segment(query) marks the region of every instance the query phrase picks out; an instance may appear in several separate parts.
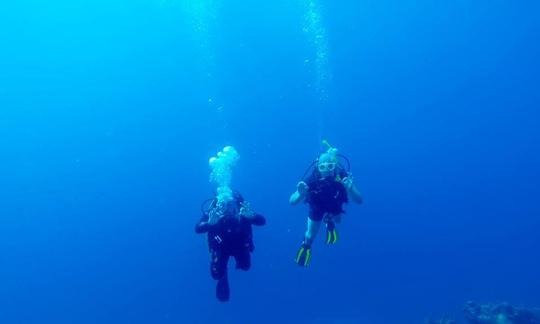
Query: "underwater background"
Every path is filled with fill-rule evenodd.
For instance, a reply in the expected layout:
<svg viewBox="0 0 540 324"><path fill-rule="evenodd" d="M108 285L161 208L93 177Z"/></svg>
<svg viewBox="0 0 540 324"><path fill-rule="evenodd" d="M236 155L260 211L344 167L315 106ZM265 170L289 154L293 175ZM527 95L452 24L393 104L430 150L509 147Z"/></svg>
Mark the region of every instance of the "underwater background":
<svg viewBox="0 0 540 324"><path fill-rule="evenodd" d="M22 0L0 2L0 323L299 323L364 324L423 323L426 318L448 315L463 323L462 308L467 300L540 306L540 62L540 3L533 1L371 1L286 0L268 1L209 0L51 1ZM209 182L208 159L226 145L234 145L241 157L233 175L233 184L267 220L267 226L254 228L256 250L250 272L235 271L230 263L231 302L223 304L215 299L205 236L193 233L202 201L212 196L215 186ZM320 234L313 247L313 261L308 269L298 267L293 260L305 229L307 206L290 206L287 199L313 159L322 151L321 140L326 139L351 161L353 175L364 196L364 205L347 205L337 246L326 246Z"/></svg>

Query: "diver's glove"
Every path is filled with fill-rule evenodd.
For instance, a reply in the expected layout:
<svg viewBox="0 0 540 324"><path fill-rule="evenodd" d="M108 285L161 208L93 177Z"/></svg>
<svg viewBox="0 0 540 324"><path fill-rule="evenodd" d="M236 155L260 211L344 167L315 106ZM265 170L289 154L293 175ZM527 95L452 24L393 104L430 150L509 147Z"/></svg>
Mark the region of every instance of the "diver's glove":
<svg viewBox="0 0 540 324"><path fill-rule="evenodd" d="M239 212L239 215L243 217L251 219L255 217L255 214L253 210L252 210L249 202L242 202L241 205Z"/></svg>
<svg viewBox="0 0 540 324"><path fill-rule="evenodd" d="M297 253L297 255L295 259L295 262L300 266L304 267L308 267L310 263L311 257L311 247L308 243L307 245L304 241L301 246Z"/></svg>
<svg viewBox="0 0 540 324"><path fill-rule="evenodd" d="M208 213L208 224L213 225L217 224L219 220L223 217L223 213L220 208L212 208Z"/></svg>

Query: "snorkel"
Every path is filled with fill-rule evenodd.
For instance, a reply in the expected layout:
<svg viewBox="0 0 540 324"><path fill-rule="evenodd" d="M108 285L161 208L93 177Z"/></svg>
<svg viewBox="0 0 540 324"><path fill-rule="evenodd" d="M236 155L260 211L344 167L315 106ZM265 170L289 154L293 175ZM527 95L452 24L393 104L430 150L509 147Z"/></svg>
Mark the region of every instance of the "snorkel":
<svg viewBox="0 0 540 324"><path fill-rule="evenodd" d="M232 178L232 169L236 164L240 156L234 147L230 146L226 146L215 156L209 159L209 165L211 169L210 178L210 182L213 182L217 184L216 194L216 202L212 209L214 212L223 213L225 211L227 204L233 200L233 192L230 187L230 185Z"/></svg>
<svg viewBox="0 0 540 324"><path fill-rule="evenodd" d="M325 160L328 162L338 163L338 158L337 160L338 153L336 152L338 152L337 148L331 146L327 140L323 140L322 143L323 146L326 146L327 150L325 153L321 154L321 156L319 158L319 162L321 162L321 157L325 156Z"/></svg>

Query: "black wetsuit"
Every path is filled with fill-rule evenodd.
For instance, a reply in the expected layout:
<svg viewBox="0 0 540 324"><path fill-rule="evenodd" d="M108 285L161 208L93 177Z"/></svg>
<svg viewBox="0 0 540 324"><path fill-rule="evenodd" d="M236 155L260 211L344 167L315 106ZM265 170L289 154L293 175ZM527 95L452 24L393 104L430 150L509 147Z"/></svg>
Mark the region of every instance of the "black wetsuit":
<svg viewBox="0 0 540 324"><path fill-rule="evenodd" d="M316 168L309 178L305 181L309 188L307 194L305 201L310 207L309 218L314 221L321 221L326 214L333 215L338 215L344 213L343 204L348 202L347 190L341 181L343 178L347 177L347 172L339 167L331 176L322 179L320 173Z"/></svg>
<svg viewBox="0 0 540 324"><path fill-rule="evenodd" d="M265 225L266 221L262 215L256 214L250 218L243 217L237 214L240 209L240 204L244 201L239 195L235 197L234 203L238 206L234 210L236 214L225 214L217 223L212 225L208 223L209 217L208 213L204 214L195 228L196 233L207 233L208 244L211 257L210 271L213 279L218 280L227 285L227 290L226 297L219 297L219 281L218 284L218 298L223 301L228 299L227 267L228 261L231 256L235 258L236 264L236 268L247 271L251 265L251 253L254 249L252 230L252 225L256 225L260 226Z"/></svg>

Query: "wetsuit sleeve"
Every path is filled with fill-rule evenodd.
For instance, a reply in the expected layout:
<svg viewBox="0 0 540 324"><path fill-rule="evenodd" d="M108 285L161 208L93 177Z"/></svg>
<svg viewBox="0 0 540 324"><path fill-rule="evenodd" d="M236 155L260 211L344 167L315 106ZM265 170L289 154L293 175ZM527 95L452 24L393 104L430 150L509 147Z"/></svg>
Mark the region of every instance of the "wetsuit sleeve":
<svg viewBox="0 0 540 324"><path fill-rule="evenodd" d="M195 232L198 234L205 233L209 231L212 226L208 222L209 218L208 214L204 214L201 218L199 222L196 224L195 228Z"/></svg>
<svg viewBox="0 0 540 324"><path fill-rule="evenodd" d="M314 171L308 178L303 181L308 185L309 188L313 187L315 182L317 181L317 177Z"/></svg>
<svg viewBox="0 0 540 324"><path fill-rule="evenodd" d="M255 214L255 216L254 217L250 219L250 224L258 226L262 226L266 224L266 220L263 216L259 214Z"/></svg>

